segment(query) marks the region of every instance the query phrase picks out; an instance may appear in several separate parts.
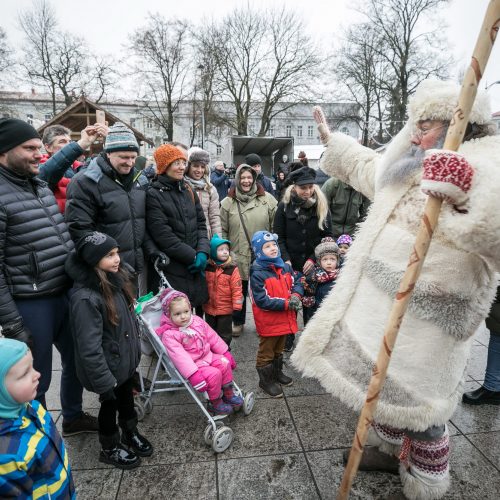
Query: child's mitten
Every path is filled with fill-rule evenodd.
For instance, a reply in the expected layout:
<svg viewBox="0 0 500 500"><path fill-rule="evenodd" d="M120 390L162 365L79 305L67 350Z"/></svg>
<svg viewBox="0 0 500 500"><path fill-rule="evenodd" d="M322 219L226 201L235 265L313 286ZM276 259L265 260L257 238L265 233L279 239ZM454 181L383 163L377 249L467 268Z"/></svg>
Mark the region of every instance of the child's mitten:
<svg viewBox="0 0 500 500"><path fill-rule="evenodd" d="M288 308L295 311L299 311L301 307L301 299L299 295L297 294L292 294L288 304Z"/></svg>
<svg viewBox="0 0 500 500"><path fill-rule="evenodd" d="M226 351L223 355L228 361L232 370L236 369L237 365L235 360L230 351Z"/></svg>

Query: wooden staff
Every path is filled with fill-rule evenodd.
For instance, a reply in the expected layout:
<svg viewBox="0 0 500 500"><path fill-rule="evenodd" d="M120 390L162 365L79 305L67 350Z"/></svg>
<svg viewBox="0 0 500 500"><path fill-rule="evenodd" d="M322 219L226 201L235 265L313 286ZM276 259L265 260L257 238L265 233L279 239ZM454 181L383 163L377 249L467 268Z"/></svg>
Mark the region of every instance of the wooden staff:
<svg viewBox="0 0 500 500"><path fill-rule="evenodd" d="M401 324L414 288L421 271L439 216L442 200L429 195L425 204L424 213L412 252L406 270L396 294L367 392L366 400L360 415L349 457L337 496L337 500L346 500L357 472L381 391L385 380L391 356ZM457 105L448 129L443 149L456 151L461 144L476 95L478 86L484 71L500 26L500 0L490 0L473 54L471 63L464 78Z"/></svg>

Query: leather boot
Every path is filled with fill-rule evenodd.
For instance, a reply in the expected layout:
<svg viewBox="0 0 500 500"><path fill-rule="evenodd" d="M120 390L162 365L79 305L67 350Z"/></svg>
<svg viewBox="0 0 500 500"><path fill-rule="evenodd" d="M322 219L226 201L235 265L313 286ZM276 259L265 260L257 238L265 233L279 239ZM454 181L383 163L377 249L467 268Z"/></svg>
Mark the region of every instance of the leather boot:
<svg viewBox="0 0 500 500"><path fill-rule="evenodd" d="M138 432L137 427L137 420L134 419L123 421L119 419L119 424L122 430L121 442L132 449L137 455L144 457L152 456L153 451L153 447L147 439Z"/></svg>
<svg viewBox="0 0 500 500"><path fill-rule="evenodd" d="M126 449L120 442L120 436L118 432L111 436L99 434L99 440L102 447L99 458L99 462L110 464L120 469L132 469L138 467L141 461L139 456L138 456L132 451Z"/></svg>
<svg viewBox="0 0 500 500"><path fill-rule="evenodd" d="M368 446L364 448L361 460L359 466L359 470L364 471L370 471L387 472L393 474L399 474L399 460L394 456L381 452L376 447ZM350 450L346 450L343 454L343 460L345 466L348 461Z"/></svg>
<svg viewBox="0 0 500 500"><path fill-rule="evenodd" d="M271 397L276 398L283 396L283 392L280 386L275 379L275 375L274 362L262 367L256 367L259 375L259 386L265 393Z"/></svg>
<svg viewBox="0 0 500 500"><path fill-rule="evenodd" d="M273 362L275 371L275 377L278 383L283 386L290 386L293 384L293 380L282 372L283 366L283 355L282 355L277 358L275 358Z"/></svg>
<svg viewBox="0 0 500 500"><path fill-rule="evenodd" d="M496 405L500 405L500 391L490 391L482 386L477 389L473 391L463 394L462 402L467 404L474 405L481 405L485 404Z"/></svg>

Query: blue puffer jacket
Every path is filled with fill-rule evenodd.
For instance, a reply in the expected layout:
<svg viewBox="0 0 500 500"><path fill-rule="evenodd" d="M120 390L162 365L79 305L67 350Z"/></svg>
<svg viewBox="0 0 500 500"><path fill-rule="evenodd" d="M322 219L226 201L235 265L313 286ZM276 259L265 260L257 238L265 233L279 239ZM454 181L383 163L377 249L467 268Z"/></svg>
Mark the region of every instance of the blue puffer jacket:
<svg viewBox="0 0 500 500"><path fill-rule="evenodd" d="M63 442L50 415L37 400L26 405L17 419L0 419L0 498L65 500L76 498L76 494L66 450Z"/></svg>

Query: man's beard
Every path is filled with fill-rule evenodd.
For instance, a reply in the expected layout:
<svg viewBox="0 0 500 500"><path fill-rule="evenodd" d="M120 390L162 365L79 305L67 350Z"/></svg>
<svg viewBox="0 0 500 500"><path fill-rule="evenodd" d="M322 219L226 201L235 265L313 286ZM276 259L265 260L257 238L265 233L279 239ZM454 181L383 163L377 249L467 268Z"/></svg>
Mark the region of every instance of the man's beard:
<svg viewBox="0 0 500 500"><path fill-rule="evenodd" d="M400 159L396 160L385 169L380 179L380 189L389 185L403 185L409 178L414 176L416 172L420 170L422 166L423 160L426 154L426 150L424 150L420 147L412 144ZM441 149L444 143L446 133L446 129L443 134L437 139L433 149Z"/></svg>

